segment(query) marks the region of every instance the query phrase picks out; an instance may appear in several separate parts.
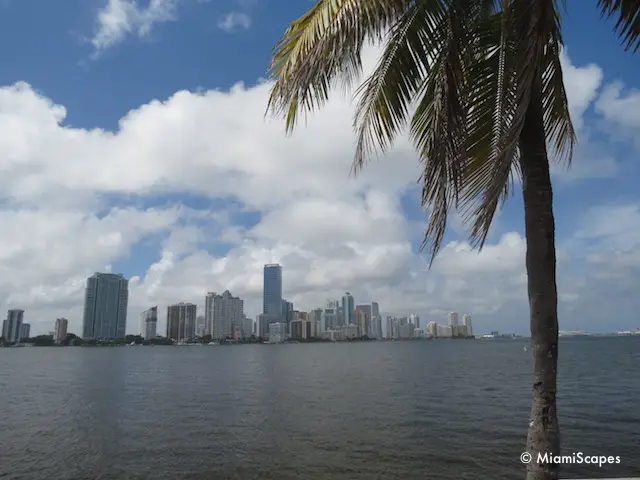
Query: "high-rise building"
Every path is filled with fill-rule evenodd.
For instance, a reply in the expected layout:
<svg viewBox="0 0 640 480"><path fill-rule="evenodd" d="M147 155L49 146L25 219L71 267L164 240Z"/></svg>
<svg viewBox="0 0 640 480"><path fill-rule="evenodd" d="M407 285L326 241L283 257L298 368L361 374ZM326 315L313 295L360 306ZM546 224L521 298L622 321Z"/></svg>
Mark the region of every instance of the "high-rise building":
<svg viewBox="0 0 640 480"><path fill-rule="evenodd" d="M158 316L157 311L158 309L156 305L147 310L142 313L141 316L140 335L146 340L155 338L157 335L157 324Z"/></svg>
<svg viewBox="0 0 640 480"><path fill-rule="evenodd" d="M420 329L420 317L416 315L412 314L409 317L409 322L413 324L413 326L414 324L416 329Z"/></svg>
<svg viewBox="0 0 640 480"><path fill-rule="evenodd" d="M294 307L293 303L286 300L287 299L282 299L282 315L281 320L285 325L285 332L288 328L288 324L294 319L293 316Z"/></svg>
<svg viewBox="0 0 640 480"><path fill-rule="evenodd" d="M286 337L284 325L280 322L276 322L268 325L269 331L268 330L269 343L281 343Z"/></svg>
<svg viewBox="0 0 640 480"><path fill-rule="evenodd" d="M122 274L102 273L96 273L87 279L85 295L83 326L83 339L110 339L121 338L125 336L126 329L128 298L128 281Z"/></svg>
<svg viewBox="0 0 640 480"><path fill-rule="evenodd" d="M430 321L427 325L427 335L433 337L433 338L437 337L437 323L434 321Z"/></svg>
<svg viewBox="0 0 640 480"><path fill-rule="evenodd" d="M322 314L322 320L321 322L325 331L333 330L341 325L342 321L340 311L339 301L335 300L327 300L324 308Z"/></svg>
<svg viewBox="0 0 640 480"><path fill-rule="evenodd" d="M347 291L342 298L342 311L343 317L342 319L343 325L350 325L356 323L355 314L355 305L353 296Z"/></svg>
<svg viewBox="0 0 640 480"><path fill-rule="evenodd" d="M22 323L20 336L21 340L27 339L30 338L30 329L31 325L28 323Z"/></svg>
<svg viewBox="0 0 640 480"><path fill-rule="evenodd" d="M266 317L268 323L283 322L282 313L283 309L282 304L283 299L282 276L282 267L278 264L268 264L264 266L263 306L263 313ZM268 335L268 328L266 331Z"/></svg>
<svg viewBox="0 0 640 480"><path fill-rule="evenodd" d="M367 335L367 318L366 313L362 311L357 309L355 311L356 320L355 322L358 328L358 331L359 335L357 336L362 336Z"/></svg>
<svg viewBox="0 0 640 480"><path fill-rule="evenodd" d="M241 320L241 333L243 338L248 338L255 334L255 328L253 319L246 317L243 313L243 317Z"/></svg>
<svg viewBox="0 0 640 480"><path fill-rule="evenodd" d="M456 312L450 312L448 315L448 325L454 329L458 326L458 313Z"/></svg>
<svg viewBox="0 0 640 480"><path fill-rule="evenodd" d="M320 332L321 333L327 330L323 322L323 309L317 308L318 309L311 310L308 317L310 322L312 323L312 328L315 332L315 336L320 336Z"/></svg>
<svg viewBox="0 0 640 480"><path fill-rule="evenodd" d="M205 334L211 335L213 326L214 299L217 293L212 292L208 292L205 298Z"/></svg>
<svg viewBox="0 0 640 480"><path fill-rule="evenodd" d="M259 314L256 319L256 335L261 338L266 339L269 334L269 330L268 317L264 314Z"/></svg>
<svg viewBox="0 0 640 480"><path fill-rule="evenodd" d="M206 319L205 315L198 315L196 318L196 327L195 331L196 337L203 337L206 333L207 330L206 325Z"/></svg>
<svg viewBox="0 0 640 480"><path fill-rule="evenodd" d="M468 314L464 314L463 317L463 324L466 330L466 335L469 336L473 336L472 321L471 316Z"/></svg>
<svg viewBox="0 0 640 480"><path fill-rule="evenodd" d="M67 336L68 322L66 318L62 317L55 320L53 336L53 340L55 344L60 344L65 341Z"/></svg>
<svg viewBox="0 0 640 480"><path fill-rule="evenodd" d="M362 312L364 315L364 321L362 326L361 324L362 331L362 335L373 336L372 329L372 306L373 305L369 304L356 305L356 311Z"/></svg>
<svg viewBox="0 0 640 480"><path fill-rule="evenodd" d="M195 327L197 308L196 304L188 303L179 303L167 307L167 338L180 342L189 340L195 338Z"/></svg>
<svg viewBox="0 0 640 480"><path fill-rule="evenodd" d="M372 333L374 338L378 338L379 339L383 338L382 327L382 317L379 315L375 315L372 319Z"/></svg>
<svg viewBox="0 0 640 480"><path fill-rule="evenodd" d="M210 327L211 335L213 339L221 339L234 336L234 329L242 329L242 319L244 318L243 301L239 298L234 296L227 290L221 295L213 294L213 302L212 323Z"/></svg>
<svg viewBox="0 0 640 480"><path fill-rule="evenodd" d="M386 316L386 338L391 339L398 337L398 318L393 316Z"/></svg>
<svg viewBox="0 0 640 480"><path fill-rule="evenodd" d="M3 323L3 327L2 336L7 343L20 343L21 338L24 310L18 309L9 309L7 315L7 319Z"/></svg>

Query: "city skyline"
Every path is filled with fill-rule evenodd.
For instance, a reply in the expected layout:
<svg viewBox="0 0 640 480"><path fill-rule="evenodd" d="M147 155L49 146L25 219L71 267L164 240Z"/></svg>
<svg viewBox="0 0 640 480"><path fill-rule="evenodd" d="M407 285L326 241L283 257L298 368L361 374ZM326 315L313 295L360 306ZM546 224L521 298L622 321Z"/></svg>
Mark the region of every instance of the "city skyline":
<svg viewBox="0 0 640 480"><path fill-rule="evenodd" d="M451 310L470 311L489 330L529 332L521 187L516 179L513 198L501 207L481 253L472 250L463 219L452 209L442 248L430 270L426 251L421 251L428 213L421 207L420 164L408 136L402 135L388 152L368 164L356 177L349 174L354 152L352 91L331 96L326 108L311 115L288 139L281 119L264 118L271 84L263 81L271 50L304 2L283 0L262 11L235 5L254 21L230 35L215 24L225 10L224 2L151 2L179 6L169 15L150 15L147 0L121 11L122 21L115 21L104 0L78 8L64 2L46 11L51 21L41 26L53 56L42 59L26 25L28 1L1 2L10 21L4 35L18 50L7 57L0 78L0 107L10 128L0 131L5 151L2 214L0 307L25 309L33 333L46 333L58 316L68 317L70 331L81 332L84 281L93 271L120 272L131 281L127 331L137 332L139 314L156 304L160 312L158 329L163 330L166 305L180 301L201 303L202 293L229 291L243 299L251 316L262 312L262 265L279 262L288 273L284 283L285 297L306 310L349 291L358 302L376 298L387 312L437 318ZM636 328L639 307L640 267L636 259L640 243L640 195L635 183L640 165L632 160L638 153L637 91L640 87L637 61L624 52L596 10L573 3L564 23L563 77L578 138L572 170L552 165L556 220L560 328L611 331ZM379 52L369 47L363 51L363 78L376 66ZM598 49L589 48L589 32L598 32ZM93 51L107 39L113 39L96 58ZM148 30L134 27L142 19L149 20Z"/></svg>
<svg viewBox="0 0 640 480"><path fill-rule="evenodd" d="M283 298L283 265L271 263L263 266L263 284L262 305L264 310L269 309L269 302L280 301L279 317L268 317L261 331L261 318L265 313L253 317L244 313L244 300L234 296L226 289L221 296L213 292L207 292L203 303L191 302L177 302L167 305L167 314L164 318L165 337L180 341L196 337L198 331L209 334L214 331L214 338L231 337L250 331L257 336L269 337L269 323L281 322L286 317L289 324L292 319L290 314L294 312L313 316L315 312L322 312L322 322L329 320L332 325L364 325L361 330L377 338L386 338L392 326L392 319L402 319L424 333L436 336L447 336L446 331L454 332L459 325L472 335L470 313L462 313L462 320L457 311L448 312L435 319L436 315L430 315L421 321L420 316L412 313L401 316L379 311L378 302L372 301L368 304L359 304L350 292L346 292L337 300L325 299L324 308L300 308ZM158 305L151 307L139 313L139 328L127 326L128 280L122 274L96 273L86 280L82 338L93 328L99 330L102 321L108 331L118 332L114 338L124 337L125 333L150 338L160 333L162 315L158 315ZM14 311L20 318L17 328L21 331L20 337L27 338L31 332L31 325L23 321L25 311L21 309L9 309L8 319ZM601 332L578 329L561 331L566 335L575 332L603 333L636 331L638 326L625 329L617 329ZM64 320L64 332L76 333L68 329L69 319L62 317L55 321L54 330L46 329L55 339L59 331L59 321ZM116 308L111 310L114 316L100 321L105 301L110 301ZM8 327L7 320L3 320L1 332L5 334L7 327L15 328L16 320ZM494 328L482 330L484 334L500 331ZM227 331L228 335L216 336L216 331ZM429 325L438 325L438 329L429 329ZM524 333L510 330L511 333L522 335ZM439 321L445 316L444 325ZM197 325L200 318L203 325Z"/></svg>

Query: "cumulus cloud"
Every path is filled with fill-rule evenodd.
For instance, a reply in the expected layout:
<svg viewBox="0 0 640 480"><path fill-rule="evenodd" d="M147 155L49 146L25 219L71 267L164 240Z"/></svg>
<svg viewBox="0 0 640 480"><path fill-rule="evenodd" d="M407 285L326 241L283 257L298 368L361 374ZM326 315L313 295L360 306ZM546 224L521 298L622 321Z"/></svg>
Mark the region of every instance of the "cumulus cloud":
<svg viewBox="0 0 640 480"><path fill-rule="evenodd" d="M290 137L285 137L283 122L262 117L270 87L267 82L250 87L239 84L228 91L182 92L132 109L120 120L117 131L75 128L65 124L67 110L23 83L0 88L0 169L3 173L0 200L3 234L0 238L0 302L5 306L24 309L36 332L48 331L57 315L69 317L72 331L80 332L84 279L93 272L126 266L131 274L129 332L137 332L137 315L149 306L187 300L201 304L205 292L229 290L245 299L247 314L260 313L263 264L278 261L284 266L284 295L302 309L312 308L349 290L359 302L378 300L384 313L416 313L427 319L437 319L449 310L467 311L478 316L478 329L527 330L523 235L501 217L501 227L481 253L472 251L466 242L454 239L444 247L430 272L425 257L416 252L416 233L423 225L407 218L401 201L412 192L419 177L417 157L404 136L380 162L373 162L356 178L348 176L353 152L352 101L337 96ZM578 67L568 64L566 78L576 121L580 123L603 79L597 66ZM597 280L583 275L562 277L561 294L570 299L592 294L578 287ZM589 255L609 255L607 239L620 234L610 228ZM631 217L618 217L624 228L637 228ZM174 204L188 195L192 208ZM376 59L365 53L367 66ZM596 167L589 175L602 176Z"/></svg>
<svg viewBox="0 0 640 480"><path fill-rule="evenodd" d="M102 51L120 42L128 35L135 35L143 37L149 34L155 24L162 23L175 19L176 0L150 0L146 7L142 7L134 0L108 0L107 4L98 12L96 31L91 41L97 53Z"/></svg>
<svg viewBox="0 0 640 480"><path fill-rule="evenodd" d="M217 24L220 29L224 31L229 32L235 31L241 29L248 30L251 26L251 18L248 14L240 12L232 11L222 16L219 20Z"/></svg>

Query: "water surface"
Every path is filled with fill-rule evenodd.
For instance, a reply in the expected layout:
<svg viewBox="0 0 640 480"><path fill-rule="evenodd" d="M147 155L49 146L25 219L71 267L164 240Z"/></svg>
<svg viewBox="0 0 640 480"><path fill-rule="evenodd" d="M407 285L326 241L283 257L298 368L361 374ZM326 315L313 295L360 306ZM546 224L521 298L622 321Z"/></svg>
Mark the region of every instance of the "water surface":
<svg viewBox="0 0 640 480"><path fill-rule="evenodd" d="M343 344L250 345L207 347L34 348L0 349L0 477L13 480L148 479L451 479L511 479L524 477L520 454L524 449L530 403L530 352L524 352L525 340L478 340L470 341L379 342ZM640 359L640 338L576 338L560 341L559 406L564 454L579 451L592 455L620 455L622 464L601 467L574 465L563 469L563 478L630 476L640 473L640 376L637 369Z"/></svg>

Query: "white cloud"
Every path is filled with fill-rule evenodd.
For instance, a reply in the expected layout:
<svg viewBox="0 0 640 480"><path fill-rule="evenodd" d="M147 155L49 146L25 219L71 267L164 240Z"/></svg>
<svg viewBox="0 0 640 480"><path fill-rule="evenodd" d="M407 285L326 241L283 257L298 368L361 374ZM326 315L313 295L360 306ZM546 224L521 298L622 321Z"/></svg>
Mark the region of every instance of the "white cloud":
<svg viewBox="0 0 640 480"><path fill-rule="evenodd" d="M259 313L263 263L278 261L284 265L285 295L302 309L314 307L349 290L359 301L378 300L384 312L427 314L434 318L450 310L469 311L481 317L476 327L527 330L523 235L502 227L480 254L460 240L446 245L429 273L426 260L412 250L417 225L404 216L399 197L414 187L419 174L416 156L406 138L401 138L387 157L371 164L356 179L349 177L354 140L351 128L353 105L338 96L288 138L280 121L263 119L270 84L265 83L249 88L239 84L230 91L178 92L165 101L154 101L126 113L115 132L65 127L66 110L22 83L0 89L0 169L3 173L0 202L3 230L0 240L0 300L3 306L24 308L37 333L48 330L56 316L68 316L73 331L80 331L83 281L89 273L117 266L132 251L129 262L136 275L131 279L130 332L137 329L137 314L148 306L178 301L201 302L205 292L229 289L245 298L248 314ZM598 69L570 67L566 80L572 96L572 112L581 119L602 80ZM211 211L166 206L156 199L183 193L217 201ZM566 299L586 293L566 286L562 292ZM632 229L632 218L619 218L619 222ZM370 51L364 57L368 66L375 60ZM252 216L255 221L244 225L241 216ZM222 200L234 202L234 209L228 209ZM606 253L604 246L591 254ZM155 210L142 206L157 203Z"/></svg>
<svg viewBox="0 0 640 480"><path fill-rule="evenodd" d="M248 30L251 26L251 18L248 14L240 12L233 11L228 13L221 17L217 25L221 29L227 32L234 31L240 29Z"/></svg>
<svg viewBox="0 0 640 480"><path fill-rule="evenodd" d="M147 36L155 24L166 22L175 19L176 0L149 0L148 6L142 7L134 0L108 0L107 4L98 12L97 21L97 27L94 37L90 40L98 53L120 42L128 35Z"/></svg>
<svg viewBox="0 0 640 480"><path fill-rule="evenodd" d="M606 86L596 103L596 109L609 121L626 128L632 128L636 129L640 128L640 90L632 89L623 93L624 85L620 82L614 82Z"/></svg>

